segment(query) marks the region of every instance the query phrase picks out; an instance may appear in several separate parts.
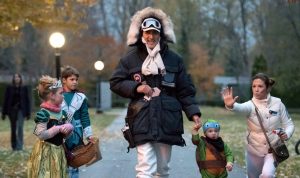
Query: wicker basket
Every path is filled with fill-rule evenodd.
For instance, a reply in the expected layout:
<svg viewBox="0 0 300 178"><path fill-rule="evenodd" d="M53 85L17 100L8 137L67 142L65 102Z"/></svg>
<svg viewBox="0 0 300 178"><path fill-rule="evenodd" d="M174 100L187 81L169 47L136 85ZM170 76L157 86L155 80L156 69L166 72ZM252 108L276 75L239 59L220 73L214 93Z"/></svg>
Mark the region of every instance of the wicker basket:
<svg viewBox="0 0 300 178"><path fill-rule="evenodd" d="M66 151L66 156L68 164L68 165L72 167L77 168L91 161L96 154L97 152L98 147L97 145L90 142L84 145L80 145L76 147L70 151Z"/></svg>

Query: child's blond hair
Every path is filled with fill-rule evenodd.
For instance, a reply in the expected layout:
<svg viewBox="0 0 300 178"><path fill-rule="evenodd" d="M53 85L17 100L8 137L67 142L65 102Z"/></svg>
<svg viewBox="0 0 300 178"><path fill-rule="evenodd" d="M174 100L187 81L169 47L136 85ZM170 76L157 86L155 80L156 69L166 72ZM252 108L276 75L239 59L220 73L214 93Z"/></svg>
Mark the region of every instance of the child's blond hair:
<svg viewBox="0 0 300 178"><path fill-rule="evenodd" d="M43 100L47 100L48 98L47 99L48 94L52 92L55 93L57 89L50 89L51 86L53 86L53 84L57 82L57 79L55 78L53 78L47 75L43 75L39 80L39 82L37 88L38 92L38 96Z"/></svg>

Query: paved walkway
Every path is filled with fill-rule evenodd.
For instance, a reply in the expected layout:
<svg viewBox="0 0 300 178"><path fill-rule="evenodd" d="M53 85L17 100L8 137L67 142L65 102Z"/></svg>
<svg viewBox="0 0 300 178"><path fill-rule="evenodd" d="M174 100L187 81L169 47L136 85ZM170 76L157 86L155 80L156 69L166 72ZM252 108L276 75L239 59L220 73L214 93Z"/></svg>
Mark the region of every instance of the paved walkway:
<svg viewBox="0 0 300 178"><path fill-rule="evenodd" d="M135 149L131 149L129 153L127 153L127 142L123 138L121 131L121 129L124 123L124 119L125 111L122 111L119 117L117 117L111 125L104 130L100 137L100 146L103 158L102 160L88 167L82 166L80 169L80 177L85 178L135 178L136 153ZM187 146L185 147L173 146L172 156L170 165L171 167L170 174L170 178L197 178L201 177L196 164L195 159L195 146L191 142L189 133L184 136ZM229 178L242 178L246 177L245 170L235 164L233 171L229 173Z"/></svg>

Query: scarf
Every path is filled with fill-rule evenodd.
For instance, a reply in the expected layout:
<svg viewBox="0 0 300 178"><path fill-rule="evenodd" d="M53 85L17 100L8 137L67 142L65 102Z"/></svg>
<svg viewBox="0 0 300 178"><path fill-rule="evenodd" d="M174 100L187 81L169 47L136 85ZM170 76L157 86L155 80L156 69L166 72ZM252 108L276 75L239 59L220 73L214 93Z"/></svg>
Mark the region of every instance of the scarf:
<svg viewBox="0 0 300 178"><path fill-rule="evenodd" d="M267 95L267 98L265 99L256 99L253 95L252 100L255 104L260 106L267 107L269 102L270 102L270 101L271 96L269 92Z"/></svg>
<svg viewBox="0 0 300 178"><path fill-rule="evenodd" d="M44 108L50 111L55 112L57 113L61 111L61 107L56 105L51 104L51 103L44 102L39 106L42 108Z"/></svg>
<svg viewBox="0 0 300 178"><path fill-rule="evenodd" d="M221 137L220 137L216 139L211 139L207 137L205 137L206 141L212 145L217 149L217 151L221 152L224 151L224 143Z"/></svg>
<svg viewBox="0 0 300 178"><path fill-rule="evenodd" d="M145 45L147 49L148 53L148 55L144 61L142 65L142 74L147 75L145 76L153 74L154 75L158 74L159 70L163 76L166 72L165 67L160 54L159 52L160 50L160 43L157 44L152 50L148 47L144 38L142 36L142 41Z"/></svg>

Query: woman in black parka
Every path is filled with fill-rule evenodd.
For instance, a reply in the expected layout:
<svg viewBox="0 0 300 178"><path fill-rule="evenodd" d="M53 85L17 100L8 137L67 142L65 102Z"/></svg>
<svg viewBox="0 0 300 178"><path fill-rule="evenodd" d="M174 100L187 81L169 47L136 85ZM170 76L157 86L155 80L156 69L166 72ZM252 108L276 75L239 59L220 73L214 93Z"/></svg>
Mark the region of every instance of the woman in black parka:
<svg viewBox="0 0 300 178"><path fill-rule="evenodd" d="M201 126L201 114L198 106L195 101L195 88L186 72L181 57L168 48L167 42L175 43L175 37L171 20L164 12L159 9L149 7L137 12L134 16L129 29L127 43L130 47L128 53L122 57L110 80L110 86L112 91L121 96L132 99L128 107L126 121L129 125L131 133L133 137L134 144L137 148L138 160L136 167L137 177L169 177L169 164L171 153L172 145L184 146L185 142L181 135L184 134L182 110L184 111L190 121L194 121L196 125Z"/></svg>

